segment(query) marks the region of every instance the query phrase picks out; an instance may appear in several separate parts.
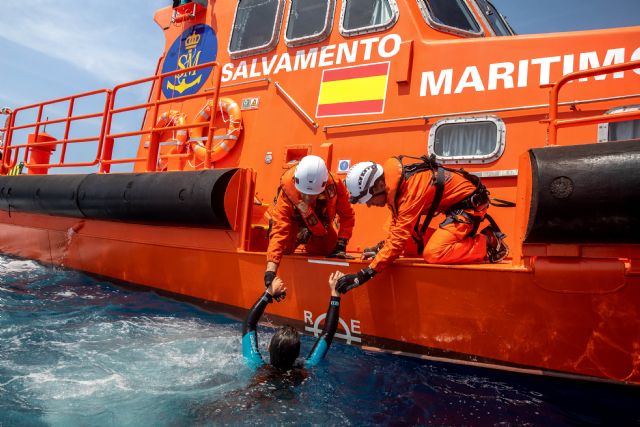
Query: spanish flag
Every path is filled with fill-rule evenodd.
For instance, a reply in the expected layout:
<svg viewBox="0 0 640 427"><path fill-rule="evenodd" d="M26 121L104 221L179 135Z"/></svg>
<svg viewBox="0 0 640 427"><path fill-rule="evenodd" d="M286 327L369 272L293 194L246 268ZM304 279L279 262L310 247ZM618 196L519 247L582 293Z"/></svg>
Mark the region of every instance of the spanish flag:
<svg viewBox="0 0 640 427"><path fill-rule="evenodd" d="M389 62L384 62L327 70L323 71L317 108L316 117L323 117L382 113L384 109L389 69Z"/></svg>

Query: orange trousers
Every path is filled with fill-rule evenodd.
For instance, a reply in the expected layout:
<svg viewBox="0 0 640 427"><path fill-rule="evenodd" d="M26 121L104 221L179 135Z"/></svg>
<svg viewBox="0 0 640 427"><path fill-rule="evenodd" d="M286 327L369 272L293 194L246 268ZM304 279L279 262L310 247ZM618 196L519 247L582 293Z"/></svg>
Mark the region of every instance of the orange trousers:
<svg viewBox="0 0 640 427"><path fill-rule="evenodd" d="M437 228L428 241L423 252L423 258L427 263L442 264L461 264L483 262L486 260L487 252L487 239L485 235L477 233L473 236L469 236L474 227L474 223L470 223L467 219L460 215L455 215L452 222L450 217ZM474 215L483 218L486 211L478 213L471 210L466 212L470 215Z"/></svg>

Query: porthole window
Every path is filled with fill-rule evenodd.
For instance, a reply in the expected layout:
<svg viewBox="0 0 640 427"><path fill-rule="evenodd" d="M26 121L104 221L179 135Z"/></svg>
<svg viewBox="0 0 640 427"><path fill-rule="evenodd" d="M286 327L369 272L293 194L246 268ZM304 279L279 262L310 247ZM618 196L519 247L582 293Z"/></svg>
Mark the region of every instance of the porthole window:
<svg viewBox="0 0 640 427"><path fill-rule="evenodd" d="M438 30L464 36L470 36L475 37L483 35L482 29L464 0L417 0L419 7L424 18L430 26Z"/></svg>
<svg viewBox="0 0 640 427"><path fill-rule="evenodd" d="M341 15L341 26L340 31L343 36L350 36L385 30L392 27L398 19L399 13L395 0L344 0Z"/></svg>
<svg viewBox="0 0 640 427"><path fill-rule="evenodd" d="M229 47L230 55L233 59L265 52L274 49L278 41L278 36L282 15L284 8L284 0L239 0L236 9Z"/></svg>
<svg viewBox="0 0 640 427"><path fill-rule="evenodd" d="M500 118L493 116L484 116L482 117L468 117L448 118L436 122L430 130L428 143L429 153L434 153L439 161L446 163L487 163L497 160L504 152L506 129L504 123Z"/></svg>
<svg viewBox="0 0 640 427"><path fill-rule="evenodd" d="M613 122L600 124L598 128L598 142L621 141L637 139L640 139L640 119L617 122ZM606 112L606 114L616 114L640 110L640 105L632 105L630 106L617 107Z"/></svg>
<svg viewBox="0 0 640 427"><path fill-rule="evenodd" d="M285 41L288 46L297 46L305 44L320 42L328 37L332 28L333 15L335 7L335 0L291 0L285 34Z"/></svg>

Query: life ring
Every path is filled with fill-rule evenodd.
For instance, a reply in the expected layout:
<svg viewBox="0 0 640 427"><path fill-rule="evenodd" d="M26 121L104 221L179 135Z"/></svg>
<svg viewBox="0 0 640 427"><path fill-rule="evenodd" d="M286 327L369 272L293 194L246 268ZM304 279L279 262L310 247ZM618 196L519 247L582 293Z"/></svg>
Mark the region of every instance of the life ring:
<svg viewBox="0 0 640 427"><path fill-rule="evenodd" d="M221 97L218 102L223 122L226 124L226 133L222 135L214 135L211 151L211 161L215 162L226 156L233 148L239 139L242 128L242 120L240 106L231 98ZM195 160L199 162L204 162L206 155L206 145L208 130L208 125L210 121L213 108L213 100L209 100L194 119L193 124L202 124L199 126L193 127L190 131L191 146L194 153ZM225 120L225 113L229 116Z"/></svg>
<svg viewBox="0 0 640 427"><path fill-rule="evenodd" d="M166 170L169 162L168 158L162 159L160 155L169 155L183 152L188 143L189 135L187 129L181 129L177 130L166 130L158 133L158 140L162 143L176 143L167 150L166 145L161 145L158 158L158 170ZM158 119L154 127L159 128L179 126L184 126L187 121L187 114L174 110L170 110L163 113ZM150 143L152 134L148 133L145 140L146 145Z"/></svg>

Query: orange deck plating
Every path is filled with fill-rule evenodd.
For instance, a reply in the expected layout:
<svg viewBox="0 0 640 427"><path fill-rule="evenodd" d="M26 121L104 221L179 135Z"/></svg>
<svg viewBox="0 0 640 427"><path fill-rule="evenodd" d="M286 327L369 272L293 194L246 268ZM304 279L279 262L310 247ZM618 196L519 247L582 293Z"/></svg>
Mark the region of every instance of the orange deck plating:
<svg viewBox="0 0 640 427"><path fill-rule="evenodd" d="M154 18L165 34L166 46L156 76L109 89L20 108L7 115L2 170L5 174L22 160L30 173L53 173L61 166L88 166L108 174L114 165L129 164L135 172L239 167L229 186L224 203L230 230L137 224L0 210L0 250L234 308L248 309L262 288L266 244L264 210L274 196L280 176L293 161L311 153L323 157L332 171L341 173L341 162L379 161L396 154L422 155L430 150L430 133L448 118L491 119L504 123L504 147L494 157L454 162L481 176L494 197L518 202L515 209L492 209L492 213L507 235L512 258L498 265L428 265L408 254L377 278L343 297L343 335L350 343L422 356L531 372L640 384L640 244L524 244L533 185L526 150L556 144L560 146L597 143L599 123L640 119L637 109L617 115L604 115L610 110L639 103L640 74L632 62L640 59L640 27L574 33L495 37L472 0L467 0L484 36L464 37L430 25L418 0L397 1L397 20L383 28L353 33L342 29L343 1L337 1L330 15L333 22L324 40L285 44L290 2L280 1L282 24L271 48L230 56L228 48L237 2L214 2L185 16L164 7ZM286 302L269 306L277 321L292 321L309 332L325 307L326 279L332 270L355 272L365 264L360 261L339 262L297 254L285 257L279 270L290 291ZM228 131L224 113L210 118L208 135L196 131L209 151L203 158L179 138L162 142L175 131L198 129L204 121L196 118L210 99L233 98L242 109L242 132L228 153L212 162L211 151ZM348 250L355 252L380 240L387 211L356 206L356 228ZM116 100L120 91L144 81L155 81L148 104L122 107ZM130 109L147 112L143 130L118 133L111 127L114 119ZM73 138L68 125L91 117L104 121L93 137ZM66 131L53 143L47 139L21 137L21 133L42 134L43 124L66 123ZM73 114L73 101L87 97L101 97L102 107L93 114ZM87 142L99 144L94 158L78 161L70 153ZM43 107L53 104L71 105L67 116L44 120ZM569 76L558 97L550 86L573 72L611 65L616 68ZM114 148L133 139L139 144L135 157L116 157ZM174 122L155 129L164 112L176 110L187 117L185 124ZM56 147L51 160L35 160L31 152ZM20 122L21 113L38 111L35 123ZM203 52L203 45L215 41L216 53ZM178 42L177 58L171 53Z"/></svg>

